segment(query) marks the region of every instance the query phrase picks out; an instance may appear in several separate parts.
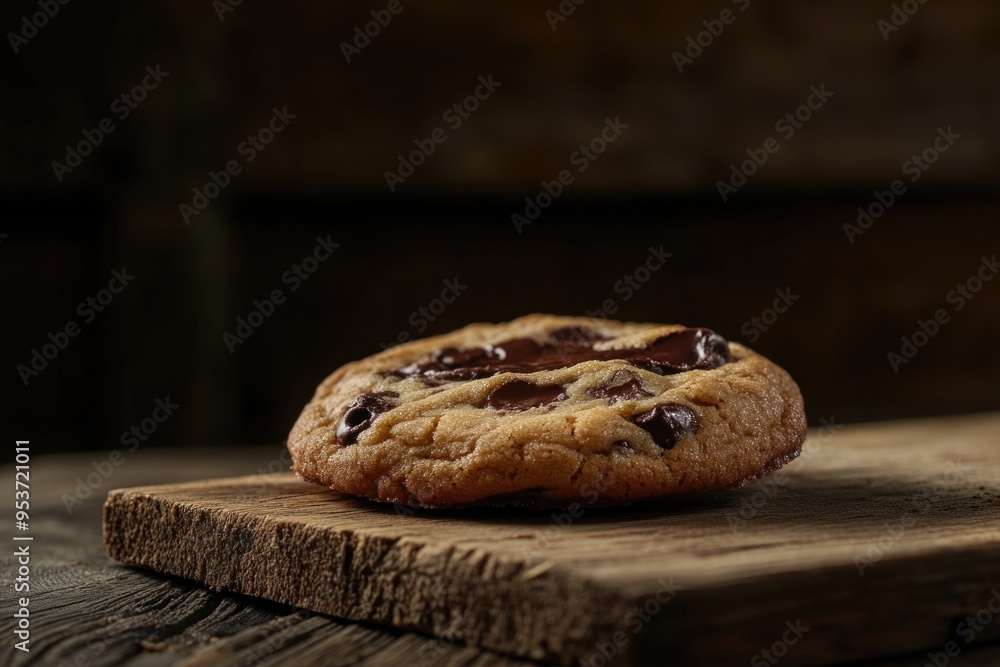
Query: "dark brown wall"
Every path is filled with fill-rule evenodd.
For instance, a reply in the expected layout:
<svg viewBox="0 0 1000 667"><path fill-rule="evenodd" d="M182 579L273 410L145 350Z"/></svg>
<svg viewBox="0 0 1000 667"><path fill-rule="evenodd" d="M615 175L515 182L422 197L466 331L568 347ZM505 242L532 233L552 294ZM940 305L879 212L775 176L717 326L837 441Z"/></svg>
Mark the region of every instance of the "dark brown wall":
<svg viewBox="0 0 1000 667"><path fill-rule="evenodd" d="M149 415L155 399L168 396L183 407L149 440L151 444L278 442L321 377L343 362L374 352L409 326L407 319L456 275L469 289L423 333L442 333L471 321L505 319L536 310L580 315L615 297L621 318L709 325L783 363L803 386L811 419L875 419L1000 408L996 338L1000 330L1000 281L993 281L957 313L946 294L1000 249L997 5L982 0L925 5L886 41L876 23L891 13L891 3L751 2L745 12L732 2L629 5L584 3L553 31L544 13L558 4L403 2L405 9L348 65L338 45L384 3L336 6L310 2L278 7L242 3L220 21L208 2L68 4L19 51L0 60L5 90L0 111L0 270L8 287L3 423L62 448L116 446L120 433ZM342 245L233 355L221 338L252 305L282 283L282 273L312 249L319 234ZM26 387L15 370L55 331L123 265L137 279ZM606 117L618 117L630 127L534 223L517 233L510 216L565 168L577 147L599 134ZM207 208L186 225L177 208L239 152L236 146L284 106L297 117ZM110 112L109 104L157 64L170 75L61 183L51 164ZM904 164L949 126L962 137L866 232L850 241L844 228L903 172ZM440 125L449 137L394 193L386 186L384 172ZM780 149L724 204L715 184L770 137L780 137ZM952 319L896 374L885 357L941 307ZM672 54L728 7L737 18L683 73L677 71ZM502 85L458 130L447 128L441 113L490 75ZM674 256L631 299L615 293L615 283L661 244ZM789 139L782 138L774 124L822 85L835 94ZM787 287L801 298L754 342L743 327ZM0 28L16 30L35 4L17 1L2 9Z"/></svg>
<svg viewBox="0 0 1000 667"><path fill-rule="evenodd" d="M804 102L812 85L825 84L835 95L753 181L748 191L776 188L859 187L888 184L913 152L925 148L939 126L953 126L963 139L928 177L929 184L994 185L1000 161L996 75L1000 7L986 0L927 3L886 41L876 22L890 17L892 3L753 1L744 12L735 2L633 3L628 7L586 2L553 31L543 11L559 3L402 2L404 10L348 65L338 45L385 3L337 5L309 1L275 8L243 2L220 23L211 2L67 4L16 56L5 58L7 155L1 174L10 185L55 187L50 164L64 146L107 113L111 100L140 80L145 66L159 63L171 75L66 183L71 188L168 177L166 182L138 183L161 193L172 203L228 157L246 134L259 128L275 105L299 114L291 129L240 180L237 188L372 188L374 194L385 194L383 171L394 166L397 154L441 124L442 111L474 90L477 75L493 74L503 85L405 186L407 193L440 188L498 191L532 187L563 169L571 150L594 135L606 116L618 115L631 126L622 140L590 170L582 187L607 191L709 189L743 153L773 135L775 121ZM725 8L735 12L735 21L681 75L671 57ZM5 6L3 26L14 26L35 4L21 1Z"/></svg>

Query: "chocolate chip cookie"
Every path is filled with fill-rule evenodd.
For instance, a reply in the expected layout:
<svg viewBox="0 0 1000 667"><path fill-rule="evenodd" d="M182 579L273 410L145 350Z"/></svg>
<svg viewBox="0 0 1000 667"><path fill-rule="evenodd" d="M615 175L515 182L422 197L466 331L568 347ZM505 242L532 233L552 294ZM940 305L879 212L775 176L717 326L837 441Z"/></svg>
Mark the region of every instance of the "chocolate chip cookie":
<svg viewBox="0 0 1000 667"><path fill-rule="evenodd" d="M341 367L321 383L294 426L287 442L297 474L308 481L373 500L436 507L514 504L539 507L618 504L673 495L739 487L776 469L798 456L807 426L799 387L783 369L753 351L704 328L532 315L502 324L473 324L452 333L408 343Z"/></svg>

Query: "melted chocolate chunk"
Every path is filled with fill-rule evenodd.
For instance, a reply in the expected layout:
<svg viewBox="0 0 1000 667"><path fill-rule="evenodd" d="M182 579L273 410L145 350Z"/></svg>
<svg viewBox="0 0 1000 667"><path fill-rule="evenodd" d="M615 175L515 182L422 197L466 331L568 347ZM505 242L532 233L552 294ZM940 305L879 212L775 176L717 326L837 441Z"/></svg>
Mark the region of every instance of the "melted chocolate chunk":
<svg viewBox="0 0 1000 667"><path fill-rule="evenodd" d="M664 335L644 347L601 350L594 349L594 340L580 340L572 337L539 343L528 338L512 339L493 345L465 349L447 348L435 353L430 361L413 364L385 374L400 377L415 377L425 380L470 380L489 377L502 373L527 373L565 368L589 360L623 360L637 367L662 375L672 374L698 369L713 369L729 361L729 348L726 340L709 329L698 328L681 330Z"/></svg>
<svg viewBox="0 0 1000 667"><path fill-rule="evenodd" d="M363 394L352 403L338 425L336 435L338 443L342 445L353 444L360 433L370 427L375 418L379 415L390 410L394 407L387 399L398 398L399 394L391 391Z"/></svg>
<svg viewBox="0 0 1000 667"><path fill-rule="evenodd" d="M646 413L634 416L631 421L648 432L658 446L666 450L670 450L683 438L696 432L698 427L697 417L693 410L686 406L674 403L662 403Z"/></svg>
<svg viewBox="0 0 1000 667"><path fill-rule="evenodd" d="M538 385L522 380L513 380L497 387L492 390L487 397L485 406L493 409L521 411L558 401L564 400L569 396L561 385Z"/></svg>
<svg viewBox="0 0 1000 667"><path fill-rule="evenodd" d="M595 398L607 398L610 405L619 401L650 397L654 395L643 388L641 382L634 374L627 372L616 372L607 385L588 388L588 394Z"/></svg>

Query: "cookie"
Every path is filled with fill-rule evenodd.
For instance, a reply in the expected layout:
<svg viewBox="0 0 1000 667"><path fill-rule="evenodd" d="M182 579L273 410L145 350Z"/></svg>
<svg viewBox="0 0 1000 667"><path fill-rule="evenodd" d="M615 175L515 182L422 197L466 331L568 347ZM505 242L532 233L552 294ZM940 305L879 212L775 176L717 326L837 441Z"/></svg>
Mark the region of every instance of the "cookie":
<svg viewBox="0 0 1000 667"><path fill-rule="evenodd" d="M452 333L407 343L341 367L322 382L291 431L287 444L297 473L305 480L376 501L435 507L514 504L537 507L622 504L674 495L735 488L771 472L798 456L807 428L799 387L782 368L742 345L731 343L709 329L532 314L504 324L473 324Z"/></svg>

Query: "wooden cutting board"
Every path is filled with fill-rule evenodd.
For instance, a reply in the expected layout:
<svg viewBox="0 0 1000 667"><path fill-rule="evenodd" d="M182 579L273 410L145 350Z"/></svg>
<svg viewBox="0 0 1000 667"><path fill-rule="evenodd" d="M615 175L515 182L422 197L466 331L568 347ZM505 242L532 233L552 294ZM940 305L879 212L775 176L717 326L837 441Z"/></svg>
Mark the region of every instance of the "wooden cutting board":
<svg viewBox="0 0 1000 667"><path fill-rule="evenodd" d="M811 432L803 457L781 472L741 490L614 509L580 507L571 512L504 510L429 511L365 502L298 481L293 474L266 475L111 491L104 509L106 549L113 559L202 582L213 589L233 591L352 619L391 625L544 661L600 667L606 664L708 664L795 665L951 650L1000 637L1000 586L1000 413L966 417L851 426L829 425ZM962 620L978 613L977 631Z"/></svg>

